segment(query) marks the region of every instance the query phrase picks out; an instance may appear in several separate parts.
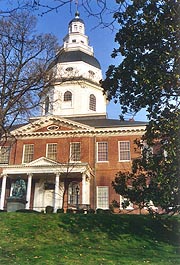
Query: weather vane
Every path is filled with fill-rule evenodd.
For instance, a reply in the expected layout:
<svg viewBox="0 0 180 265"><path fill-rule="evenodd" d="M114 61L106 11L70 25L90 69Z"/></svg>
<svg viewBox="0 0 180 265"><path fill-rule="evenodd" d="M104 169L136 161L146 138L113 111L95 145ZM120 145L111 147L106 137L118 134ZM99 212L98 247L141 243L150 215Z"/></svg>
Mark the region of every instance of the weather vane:
<svg viewBox="0 0 180 265"><path fill-rule="evenodd" d="M76 9L76 13L78 10L78 0L75 0Z"/></svg>

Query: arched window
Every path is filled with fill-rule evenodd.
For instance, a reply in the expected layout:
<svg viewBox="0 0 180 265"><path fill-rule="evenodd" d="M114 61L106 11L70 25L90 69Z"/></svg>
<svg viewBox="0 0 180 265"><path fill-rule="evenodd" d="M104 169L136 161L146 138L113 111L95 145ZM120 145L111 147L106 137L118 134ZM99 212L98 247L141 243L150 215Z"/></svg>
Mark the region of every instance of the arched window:
<svg viewBox="0 0 180 265"><path fill-rule="evenodd" d="M92 94L90 95L89 104L89 109L95 111L96 111L96 97Z"/></svg>
<svg viewBox="0 0 180 265"><path fill-rule="evenodd" d="M47 96L45 100L45 113L46 115L49 111L49 97Z"/></svg>
<svg viewBox="0 0 180 265"><path fill-rule="evenodd" d="M64 101L68 102L66 101L72 101L72 93L70 91L66 91L64 94Z"/></svg>

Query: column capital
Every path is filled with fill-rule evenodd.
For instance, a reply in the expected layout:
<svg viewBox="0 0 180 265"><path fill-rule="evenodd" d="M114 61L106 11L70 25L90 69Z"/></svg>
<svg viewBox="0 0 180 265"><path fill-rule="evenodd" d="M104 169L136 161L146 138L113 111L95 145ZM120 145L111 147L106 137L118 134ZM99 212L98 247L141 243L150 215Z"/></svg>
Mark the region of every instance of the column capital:
<svg viewBox="0 0 180 265"><path fill-rule="evenodd" d="M33 173L27 173L28 178L29 177L32 177L33 175Z"/></svg>
<svg viewBox="0 0 180 265"><path fill-rule="evenodd" d="M88 182L90 181L91 177L84 172L82 175L82 180Z"/></svg>
<svg viewBox="0 0 180 265"><path fill-rule="evenodd" d="M8 174L1 173L1 175L0 173L1 177L8 177Z"/></svg>

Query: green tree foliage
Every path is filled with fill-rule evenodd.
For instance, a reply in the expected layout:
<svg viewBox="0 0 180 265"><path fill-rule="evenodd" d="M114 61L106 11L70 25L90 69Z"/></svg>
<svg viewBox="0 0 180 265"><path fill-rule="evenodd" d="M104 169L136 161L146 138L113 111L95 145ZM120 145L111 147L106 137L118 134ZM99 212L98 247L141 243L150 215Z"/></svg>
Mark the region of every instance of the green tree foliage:
<svg viewBox="0 0 180 265"><path fill-rule="evenodd" d="M143 147L142 157L133 161L132 174L126 176L131 178L131 184L137 192L144 189L147 199L152 199L155 205L159 205L166 211L177 210L179 203L180 152L180 95L179 80L180 74L179 70L180 40L179 28L180 24L180 10L179 1L173 0L160 1L148 0L141 0L131 1L117 0L117 2L123 6L122 10L114 14L120 28L116 35L117 48L113 52L112 57L117 57L120 53L123 57L122 62L117 66L111 65L106 73L106 78L103 83L104 90L108 94L108 98L113 99L121 104L123 113L132 112L136 113L143 108L147 109L149 121L143 140L154 151L150 153L148 149ZM121 183L117 177L113 185L118 194L120 191L125 196L130 197L127 182ZM134 178L142 180L142 176L146 179L147 183L145 190L143 183L139 186L133 185ZM119 173L118 177L123 178L125 176ZM137 144L142 147L140 142Z"/></svg>

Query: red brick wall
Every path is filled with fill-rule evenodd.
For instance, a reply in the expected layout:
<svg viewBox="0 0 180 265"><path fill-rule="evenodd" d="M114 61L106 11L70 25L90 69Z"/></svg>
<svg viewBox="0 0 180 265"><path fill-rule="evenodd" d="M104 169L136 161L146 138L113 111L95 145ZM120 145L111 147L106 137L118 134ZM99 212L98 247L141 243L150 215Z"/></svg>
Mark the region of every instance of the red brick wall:
<svg viewBox="0 0 180 265"><path fill-rule="evenodd" d="M74 137L52 138L30 139L21 139L17 140L17 143L13 145L11 152L10 160L10 164L22 164L23 146L25 144L34 144L34 160L46 156L46 143L57 143L57 161L64 163L68 162L70 147L70 142L81 142L81 162L85 162L89 164L93 172L94 176L91 177L91 205L93 205L97 198L93 198L96 188L93 188L94 182L98 186L109 186L109 203L111 203L114 199L119 201L119 196L114 191L111 184L114 179L117 172L122 171L131 171L131 161L128 162L119 162L118 145L118 141L130 141L131 153L131 160L132 160L140 156L140 150L137 150L134 141L140 136L132 135L125 136L94 136ZM102 141L108 142L108 162L96 162L96 142L100 142Z"/></svg>

